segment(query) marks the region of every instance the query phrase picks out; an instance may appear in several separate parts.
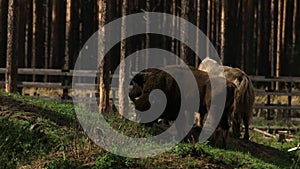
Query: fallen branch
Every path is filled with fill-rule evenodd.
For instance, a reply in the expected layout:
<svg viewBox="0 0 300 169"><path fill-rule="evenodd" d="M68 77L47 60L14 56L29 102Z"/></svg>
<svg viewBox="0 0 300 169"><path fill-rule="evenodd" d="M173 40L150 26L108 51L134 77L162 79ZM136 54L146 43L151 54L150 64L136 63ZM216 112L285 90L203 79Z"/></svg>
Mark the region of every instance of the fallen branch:
<svg viewBox="0 0 300 169"><path fill-rule="evenodd" d="M297 150L300 150L300 142L297 146L297 147L292 148L288 149L288 153L289 152Z"/></svg>
<svg viewBox="0 0 300 169"><path fill-rule="evenodd" d="M277 139L277 136L264 131L256 128L253 128L254 131L261 133L267 136L272 137Z"/></svg>

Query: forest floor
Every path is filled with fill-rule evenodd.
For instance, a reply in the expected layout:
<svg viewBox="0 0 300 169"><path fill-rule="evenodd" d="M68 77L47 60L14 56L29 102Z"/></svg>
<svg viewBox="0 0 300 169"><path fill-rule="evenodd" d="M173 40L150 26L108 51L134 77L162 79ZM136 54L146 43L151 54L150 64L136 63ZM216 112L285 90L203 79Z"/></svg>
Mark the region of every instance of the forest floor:
<svg viewBox="0 0 300 169"><path fill-rule="evenodd" d="M300 141L300 135L299 130L290 142L280 143L275 139L263 137L262 134L251 132L251 141L246 141L229 137L227 141L228 145L226 150L221 148L213 147L206 143L196 144L180 143L170 150L157 156L152 157L135 159L117 156L106 151L92 142L85 134L78 122L72 104L64 104L21 96L16 94L10 94L0 91L0 168L97 168L227 168L300 168L300 151L287 152L288 149L296 146ZM111 126L120 130L123 134L147 137L153 135L158 130L145 126L136 126L138 123L130 123L123 119L118 119L115 113L111 113L105 118L110 122Z"/></svg>

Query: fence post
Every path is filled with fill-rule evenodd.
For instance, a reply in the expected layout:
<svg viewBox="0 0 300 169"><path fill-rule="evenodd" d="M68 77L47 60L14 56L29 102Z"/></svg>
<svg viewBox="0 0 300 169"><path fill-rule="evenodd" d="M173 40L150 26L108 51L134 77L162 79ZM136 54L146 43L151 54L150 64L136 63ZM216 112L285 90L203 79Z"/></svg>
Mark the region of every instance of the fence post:
<svg viewBox="0 0 300 169"><path fill-rule="evenodd" d="M289 81L287 86L288 88L288 94L289 92L288 99L288 108L289 106L288 113L288 118L292 117L291 116L291 112L292 102L291 104L292 98L292 83L293 82Z"/></svg>
<svg viewBox="0 0 300 169"><path fill-rule="evenodd" d="M70 98L68 94L69 93L68 86L70 85L69 76L68 78L67 73L70 71L67 69L62 69L62 72L66 73L62 76L63 80L62 78L62 85L63 91L62 98L61 96L62 101L68 100Z"/></svg>

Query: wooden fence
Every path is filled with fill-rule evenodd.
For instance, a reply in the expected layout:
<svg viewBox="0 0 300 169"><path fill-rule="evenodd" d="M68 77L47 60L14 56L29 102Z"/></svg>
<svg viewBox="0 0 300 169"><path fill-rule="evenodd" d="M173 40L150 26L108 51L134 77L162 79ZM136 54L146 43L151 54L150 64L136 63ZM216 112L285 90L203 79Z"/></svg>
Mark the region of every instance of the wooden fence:
<svg viewBox="0 0 300 169"><path fill-rule="evenodd" d="M275 110L282 110L287 111L288 115L290 115L292 111L296 111L300 110L300 100L298 104L292 104L292 99L297 96L300 97L300 91L293 88L300 84L300 77L278 77L274 78L261 76L249 76L255 86L260 86L260 88L256 88L255 91L256 96L268 97L265 103L257 103L253 106L255 110L264 110L268 111L267 116L271 116L271 112ZM71 82L74 70L65 71L58 69L42 69L22 68L18 68L18 74L22 76L26 75L33 76L52 76L62 80L59 82L46 82L38 81L40 82L28 81L23 81L18 83L19 92L24 88L44 88L59 89L63 90L63 94L61 96L61 101L66 102L70 102L69 90L73 88ZM96 71L82 70L83 71L76 72L76 76L89 77L96 74ZM276 103L272 102L272 99L277 96L287 97L287 103ZM0 68L0 77L3 76L4 77L5 72L5 68ZM0 88L4 88L4 78L0 80ZM87 88L91 88L91 85L85 84L81 84ZM115 91L118 87L114 86L110 88ZM276 88L276 85L284 87ZM118 78L117 75L111 78Z"/></svg>
<svg viewBox="0 0 300 169"><path fill-rule="evenodd" d="M291 117L293 112L297 112L297 116L299 116L300 104L300 98L298 103L296 103L300 95L300 92L298 88L300 83L300 77L288 77L284 76L280 77L274 77L254 76L249 76L251 80L256 87L261 86L255 89L255 93L256 97L267 97L265 103L255 103L254 108L258 112L265 110L267 111L266 118L268 119L275 118L271 116L275 110L278 112L285 112L280 115L286 117ZM273 102L277 96L277 100L275 103ZM260 112L259 114L256 116L260 116ZM277 112L275 116L277 116Z"/></svg>

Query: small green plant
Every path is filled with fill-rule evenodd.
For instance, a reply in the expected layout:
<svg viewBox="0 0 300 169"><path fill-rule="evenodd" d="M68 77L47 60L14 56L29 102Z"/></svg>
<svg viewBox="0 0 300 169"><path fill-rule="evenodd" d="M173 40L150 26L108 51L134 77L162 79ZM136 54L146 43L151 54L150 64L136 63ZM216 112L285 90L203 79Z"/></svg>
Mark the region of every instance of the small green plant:
<svg viewBox="0 0 300 169"><path fill-rule="evenodd" d="M96 160L95 167L94 165L93 169L112 169L128 167L137 167L138 165L134 159L127 157L123 157L109 153L101 157L98 157Z"/></svg>
<svg viewBox="0 0 300 169"><path fill-rule="evenodd" d="M44 163L43 167L46 167L48 169L70 169L70 168L74 169L79 168L80 164L77 162L72 161L72 162L65 159L61 157L57 157L59 158L56 158L52 160L48 163Z"/></svg>
<svg viewBox="0 0 300 169"><path fill-rule="evenodd" d="M181 143L181 144L176 145L174 149L173 150L174 154L175 152L179 158L183 158L187 156L201 156L201 155L203 151L201 148L197 147L196 147L193 145L189 144L185 144Z"/></svg>

